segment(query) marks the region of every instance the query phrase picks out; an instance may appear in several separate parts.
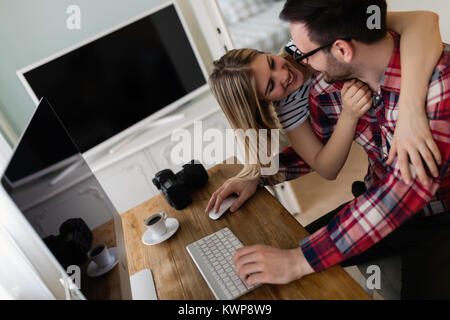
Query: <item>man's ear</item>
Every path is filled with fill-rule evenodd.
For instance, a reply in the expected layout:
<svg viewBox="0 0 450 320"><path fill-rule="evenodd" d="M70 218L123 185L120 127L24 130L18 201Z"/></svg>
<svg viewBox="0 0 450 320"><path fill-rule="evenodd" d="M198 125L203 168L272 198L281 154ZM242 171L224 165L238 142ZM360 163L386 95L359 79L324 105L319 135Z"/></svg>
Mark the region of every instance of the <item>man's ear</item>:
<svg viewBox="0 0 450 320"><path fill-rule="evenodd" d="M352 62L354 55L354 48L352 42L351 42L344 40L336 40L331 49L331 52L332 50L334 56L338 61L348 63Z"/></svg>

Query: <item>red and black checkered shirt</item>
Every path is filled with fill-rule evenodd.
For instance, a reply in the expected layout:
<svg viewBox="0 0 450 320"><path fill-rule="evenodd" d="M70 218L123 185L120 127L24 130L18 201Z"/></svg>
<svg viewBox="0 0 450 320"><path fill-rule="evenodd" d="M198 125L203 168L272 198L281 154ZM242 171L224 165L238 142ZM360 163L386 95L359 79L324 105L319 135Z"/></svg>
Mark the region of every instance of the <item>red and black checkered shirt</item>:
<svg viewBox="0 0 450 320"><path fill-rule="evenodd" d="M432 215L450 211L450 174L448 169L450 156L450 46L446 45L444 52L431 77L426 105L427 114L431 131L442 156L439 177L434 179L430 186L423 186L416 177L410 186L402 181L396 159L390 167L386 163L398 115L398 107L401 79L400 48L400 39L397 34L391 33L395 43L393 55L381 81L379 95L375 96L372 108L358 122L354 140L364 148L368 155L369 163L368 173L365 179L368 190L343 208L327 225L301 241L300 245L306 258L315 271L320 271L363 252L385 237L414 215ZM339 116L342 110L341 91L343 83L327 84L321 74L315 74L309 96L311 112L310 121L315 132L323 143L327 142L335 128ZM261 177L261 183L265 185L273 185L284 181L291 180L311 171L310 167L298 156L292 148L288 146L279 156L280 168L277 175Z"/></svg>

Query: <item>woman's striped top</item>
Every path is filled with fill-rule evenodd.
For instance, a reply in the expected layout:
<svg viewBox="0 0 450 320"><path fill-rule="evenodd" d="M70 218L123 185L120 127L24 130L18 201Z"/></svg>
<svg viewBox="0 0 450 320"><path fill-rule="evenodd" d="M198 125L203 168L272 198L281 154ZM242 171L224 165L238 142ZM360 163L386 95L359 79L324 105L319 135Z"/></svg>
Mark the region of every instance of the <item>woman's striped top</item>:
<svg viewBox="0 0 450 320"><path fill-rule="evenodd" d="M281 124L284 129L288 131L292 130L308 119L310 112L308 100L309 92L311 84L311 78L305 84L282 100L274 102L275 110Z"/></svg>

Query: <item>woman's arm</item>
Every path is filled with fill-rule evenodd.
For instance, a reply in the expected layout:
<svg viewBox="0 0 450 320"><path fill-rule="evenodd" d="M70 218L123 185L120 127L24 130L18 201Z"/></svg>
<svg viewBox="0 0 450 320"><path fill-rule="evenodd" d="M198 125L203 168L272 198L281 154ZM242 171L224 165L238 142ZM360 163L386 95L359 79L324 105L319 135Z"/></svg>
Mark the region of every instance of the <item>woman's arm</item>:
<svg viewBox="0 0 450 320"><path fill-rule="evenodd" d="M335 130L325 146L321 142L313 131L309 121L304 122L294 129L287 132L290 141L292 146L298 155L313 169L324 178L330 180L335 179L345 163L353 141L356 128L359 118L369 110L372 104L372 97L371 92L365 84L359 81L352 80L345 83L341 93L342 96L343 110L337 122Z"/></svg>
<svg viewBox="0 0 450 320"><path fill-rule="evenodd" d="M343 166L346 160L351 147L356 126L355 122L351 122L344 121L340 118L333 134L328 143L324 146L320 141L311 128L309 121L305 121L300 125L287 133L292 146L296 153L315 171L321 176L328 180L334 180Z"/></svg>
<svg viewBox="0 0 450 320"><path fill-rule="evenodd" d="M429 179L423 165L422 158L435 178L438 173L436 163L440 165L441 159L439 151L433 139L428 125L428 121L424 107L427 95L429 81L433 71L442 54L443 48L439 27L439 18L436 13L424 11L414 11L412 12L389 12L387 18L387 28L401 34L400 48L402 65L401 72L401 90L399 104L399 115L387 164L391 164L396 154L398 155L398 162L402 176L406 183L410 183L411 179L408 161L408 155L421 182L426 183Z"/></svg>

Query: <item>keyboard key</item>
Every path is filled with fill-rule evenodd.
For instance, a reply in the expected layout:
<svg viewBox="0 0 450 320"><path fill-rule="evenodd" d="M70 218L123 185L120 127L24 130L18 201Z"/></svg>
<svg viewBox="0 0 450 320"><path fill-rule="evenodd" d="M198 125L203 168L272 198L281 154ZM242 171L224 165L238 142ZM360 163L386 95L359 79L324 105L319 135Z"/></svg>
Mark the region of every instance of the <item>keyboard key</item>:
<svg viewBox="0 0 450 320"><path fill-rule="evenodd" d="M241 293L242 292L246 290L246 288L242 283L241 281L241 283L237 285L237 286Z"/></svg>

